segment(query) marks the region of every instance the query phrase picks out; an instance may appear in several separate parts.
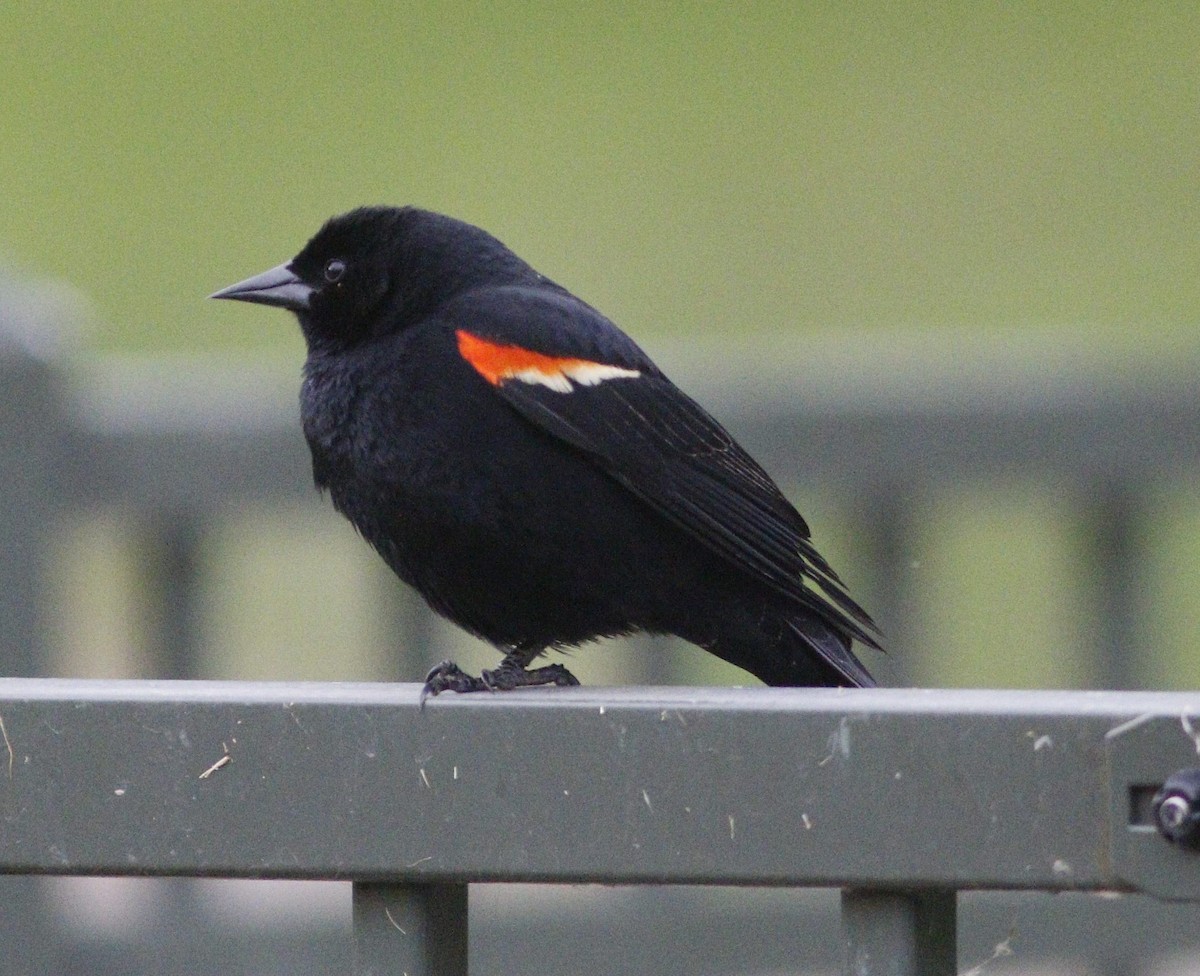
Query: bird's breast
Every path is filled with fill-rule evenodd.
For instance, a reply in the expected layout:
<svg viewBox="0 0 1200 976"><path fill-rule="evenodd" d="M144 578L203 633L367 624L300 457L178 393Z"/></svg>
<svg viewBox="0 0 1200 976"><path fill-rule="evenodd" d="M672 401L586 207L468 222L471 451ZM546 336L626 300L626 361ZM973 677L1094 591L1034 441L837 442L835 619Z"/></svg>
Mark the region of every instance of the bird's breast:
<svg viewBox="0 0 1200 976"><path fill-rule="evenodd" d="M462 362L451 361L440 368L432 356L386 355L376 348L373 355L309 358L301 391L301 423L312 454L314 478L319 487L329 490L334 502L355 521L363 508L409 518L453 505L466 515L479 496L486 493L489 444L494 444L492 427L508 410L494 398L475 377L466 376Z"/></svg>

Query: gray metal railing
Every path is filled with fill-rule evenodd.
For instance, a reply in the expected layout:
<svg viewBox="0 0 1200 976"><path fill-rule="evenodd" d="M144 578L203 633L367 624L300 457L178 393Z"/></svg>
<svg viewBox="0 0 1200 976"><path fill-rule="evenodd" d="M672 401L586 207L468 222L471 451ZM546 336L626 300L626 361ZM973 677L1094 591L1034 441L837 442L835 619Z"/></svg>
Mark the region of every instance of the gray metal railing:
<svg viewBox="0 0 1200 976"><path fill-rule="evenodd" d="M420 706L417 685L258 684L207 682L116 682L8 679L0 681L2 725L0 871L18 873L337 879L353 881L354 973L466 975L470 884L508 882L836 887L842 889L843 973L948 976L957 972L957 895L964 889L1016 889L1200 901L1200 850L1168 842L1158 832L1147 800L1173 773L1200 763L1200 698L1198 694L656 688L541 690L525 694L443 697ZM524 938L534 942L553 928L531 916ZM657 950L669 962L673 946L666 941Z"/></svg>

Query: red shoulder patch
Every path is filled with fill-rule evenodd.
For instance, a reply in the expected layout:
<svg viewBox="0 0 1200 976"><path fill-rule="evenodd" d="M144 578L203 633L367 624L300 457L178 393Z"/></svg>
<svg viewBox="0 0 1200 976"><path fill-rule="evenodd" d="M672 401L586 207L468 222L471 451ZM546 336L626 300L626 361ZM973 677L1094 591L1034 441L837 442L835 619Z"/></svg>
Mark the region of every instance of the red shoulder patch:
<svg viewBox="0 0 1200 976"><path fill-rule="evenodd" d="M635 378L641 375L640 371L572 357L554 357L513 345L494 343L460 329L456 333L460 354L481 376L494 386L498 386L509 380L541 385L560 393L571 393L576 385L586 386L597 385L608 380Z"/></svg>

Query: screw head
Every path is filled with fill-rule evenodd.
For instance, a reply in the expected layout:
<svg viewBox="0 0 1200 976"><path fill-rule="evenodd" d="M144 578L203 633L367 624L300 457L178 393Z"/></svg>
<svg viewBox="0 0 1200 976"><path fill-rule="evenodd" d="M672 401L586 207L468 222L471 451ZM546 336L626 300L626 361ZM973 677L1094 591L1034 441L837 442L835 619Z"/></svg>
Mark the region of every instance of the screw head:
<svg viewBox="0 0 1200 976"><path fill-rule="evenodd" d="M1177 795L1171 795L1164 798L1158 808L1157 815L1160 824L1164 830L1171 834L1178 832L1188 821L1192 814L1191 804L1184 797Z"/></svg>
<svg viewBox="0 0 1200 976"><path fill-rule="evenodd" d="M1180 770L1169 777L1153 799L1152 808L1154 822L1162 836L1172 842L1200 849L1200 767Z"/></svg>

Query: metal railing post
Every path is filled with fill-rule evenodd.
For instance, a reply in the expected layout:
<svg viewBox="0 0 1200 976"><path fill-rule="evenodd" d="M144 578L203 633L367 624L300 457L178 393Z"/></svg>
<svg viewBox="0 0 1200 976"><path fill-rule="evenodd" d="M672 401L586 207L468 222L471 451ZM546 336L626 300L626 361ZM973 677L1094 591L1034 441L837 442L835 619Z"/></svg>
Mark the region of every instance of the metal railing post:
<svg viewBox="0 0 1200 976"><path fill-rule="evenodd" d="M202 662L204 632L201 619L202 560L201 551L203 533L200 513L175 510L155 512L143 519L141 556L142 578L149 621L150 662L153 676L174 679L192 679L205 677Z"/></svg>
<svg viewBox="0 0 1200 976"><path fill-rule="evenodd" d="M0 485L4 505L0 509L0 674L27 677L46 674L48 667L47 624L50 602L46 590L50 537L62 500L54 480L55 466L66 422L61 372L52 364L38 359L15 343L9 344L3 332L4 323L0 319Z"/></svg>
<svg viewBox="0 0 1200 976"><path fill-rule="evenodd" d="M842 892L843 976L953 976L957 972L956 923L956 892L951 890L891 891L848 889Z"/></svg>
<svg viewBox="0 0 1200 976"><path fill-rule="evenodd" d="M464 884L396 884L356 882L353 887L354 976L467 976L468 886Z"/></svg>
<svg viewBox="0 0 1200 976"><path fill-rule="evenodd" d="M865 574L862 599L881 629L888 656L868 655L872 672L883 687L913 684L913 669L924 669L928 674L928 663L917 658L922 649L914 632L913 621L918 617L911 565L916 493L907 482L887 482L872 492L861 493L851 509Z"/></svg>
<svg viewBox="0 0 1200 976"><path fill-rule="evenodd" d="M0 499L0 672L5 676L31 677L46 674L50 669L48 580L51 534L61 510L61 497L54 473L67 421L62 375L56 363L34 354L8 320L14 310L0 302ZM54 971L60 962L49 923L43 887L36 878L3 876L0 880L0 971L15 974ZM5 817L20 816L11 795L11 782L6 781Z"/></svg>
<svg viewBox="0 0 1200 976"><path fill-rule="evenodd" d="M1082 500L1083 528L1086 538L1082 562L1088 572L1087 585L1096 630L1093 636L1097 656L1088 663L1093 687L1124 690L1146 688L1149 678L1140 625L1150 614L1142 588L1144 561L1142 524L1144 497L1139 498L1130 486L1109 482L1093 486Z"/></svg>

